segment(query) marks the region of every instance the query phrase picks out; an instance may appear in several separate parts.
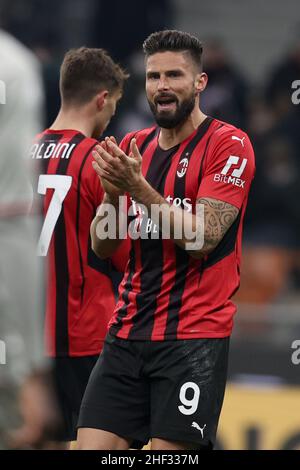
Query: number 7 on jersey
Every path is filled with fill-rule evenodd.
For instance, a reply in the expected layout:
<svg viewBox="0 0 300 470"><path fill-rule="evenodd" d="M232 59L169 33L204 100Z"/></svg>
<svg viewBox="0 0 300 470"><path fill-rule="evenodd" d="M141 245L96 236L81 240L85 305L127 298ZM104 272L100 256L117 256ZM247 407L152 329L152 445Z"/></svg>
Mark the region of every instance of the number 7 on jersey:
<svg viewBox="0 0 300 470"><path fill-rule="evenodd" d="M47 255L52 235L59 216L62 209L62 204L72 184L72 176L56 175L40 175L38 183L38 193L44 195L46 194L47 189L54 189L54 192L46 214L38 244L37 251L38 256L45 256Z"/></svg>

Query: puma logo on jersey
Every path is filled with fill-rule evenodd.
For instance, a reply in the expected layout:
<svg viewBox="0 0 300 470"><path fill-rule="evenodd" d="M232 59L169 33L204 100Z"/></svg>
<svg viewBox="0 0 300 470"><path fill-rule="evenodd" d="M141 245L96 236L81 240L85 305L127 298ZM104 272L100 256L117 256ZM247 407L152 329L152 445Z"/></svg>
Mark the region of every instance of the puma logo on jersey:
<svg viewBox="0 0 300 470"><path fill-rule="evenodd" d="M236 140L240 141L242 146L244 147L244 143L245 135L242 139L236 136L232 136L232 140Z"/></svg>
<svg viewBox="0 0 300 470"><path fill-rule="evenodd" d="M191 426L195 428L201 432L202 440L204 436L204 429L206 428L206 424L203 424L205 425L201 428L198 423L194 422L193 422Z"/></svg>

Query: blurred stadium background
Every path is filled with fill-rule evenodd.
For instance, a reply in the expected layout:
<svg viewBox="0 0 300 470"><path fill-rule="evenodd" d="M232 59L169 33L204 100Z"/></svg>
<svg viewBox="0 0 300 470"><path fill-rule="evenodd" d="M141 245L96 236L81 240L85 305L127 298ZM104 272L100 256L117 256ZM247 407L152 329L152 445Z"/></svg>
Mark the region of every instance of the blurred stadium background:
<svg viewBox="0 0 300 470"><path fill-rule="evenodd" d="M292 103L292 82L300 79L300 17L299 2L295 0L264 2L257 0L250 2L229 0L225 2L184 0L110 0L22 0L0 0L1 26L14 35L34 52L41 63L46 100L43 127L50 125L59 109L58 79L60 62L66 49L83 45L106 48L131 74L123 99L108 131L120 138L128 131L146 126L152 121L144 95L144 69L141 43L154 30L177 28L194 33L203 41L205 49L204 68L209 76L209 86L202 96L201 102L203 111L213 116L230 122L248 132L255 147L257 171L251 194L244 233L244 250L241 288L236 298L239 306L231 347L229 379L218 435L218 447L225 449L277 449L300 448L300 365L292 363L292 343L300 338L300 131L300 106Z"/></svg>

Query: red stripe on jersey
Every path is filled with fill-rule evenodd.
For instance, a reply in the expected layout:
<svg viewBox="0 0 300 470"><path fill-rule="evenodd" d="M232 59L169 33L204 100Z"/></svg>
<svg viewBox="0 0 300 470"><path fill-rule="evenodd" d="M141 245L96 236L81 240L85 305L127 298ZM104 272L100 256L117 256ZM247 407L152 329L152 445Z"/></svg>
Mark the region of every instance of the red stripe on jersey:
<svg viewBox="0 0 300 470"><path fill-rule="evenodd" d="M142 172L143 174L147 174L153 155L157 145L157 138L155 137L149 144L144 154L143 153L142 164Z"/></svg>

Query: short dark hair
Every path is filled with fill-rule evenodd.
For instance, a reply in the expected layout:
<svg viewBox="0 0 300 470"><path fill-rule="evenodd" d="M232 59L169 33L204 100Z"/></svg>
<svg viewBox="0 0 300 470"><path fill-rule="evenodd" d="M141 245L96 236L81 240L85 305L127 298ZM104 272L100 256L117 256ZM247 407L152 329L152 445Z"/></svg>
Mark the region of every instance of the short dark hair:
<svg viewBox="0 0 300 470"><path fill-rule="evenodd" d="M107 89L111 94L120 89L122 92L124 82L129 76L119 65L115 63L104 49L82 47L77 49L72 49L67 52L62 63L60 71L60 90L62 101L67 104L84 104L91 100L98 92Z"/></svg>
<svg viewBox="0 0 300 470"><path fill-rule="evenodd" d="M186 32L175 30L164 30L162 31L152 33L143 43L143 50L146 56L147 57L159 52L169 51L182 52L188 51L199 69L202 70L202 55L203 47L198 38Z"/></svg>

